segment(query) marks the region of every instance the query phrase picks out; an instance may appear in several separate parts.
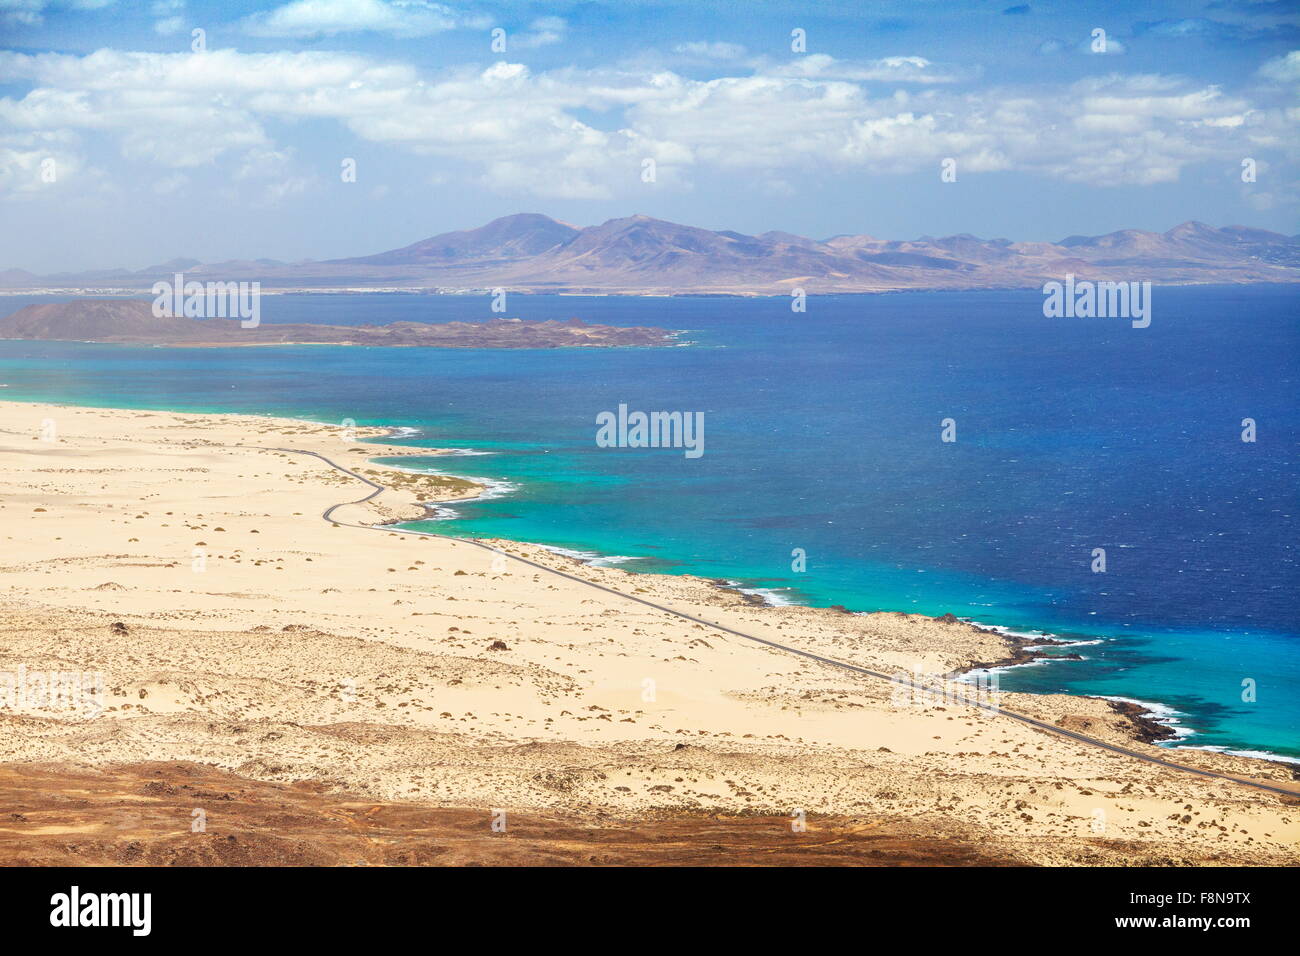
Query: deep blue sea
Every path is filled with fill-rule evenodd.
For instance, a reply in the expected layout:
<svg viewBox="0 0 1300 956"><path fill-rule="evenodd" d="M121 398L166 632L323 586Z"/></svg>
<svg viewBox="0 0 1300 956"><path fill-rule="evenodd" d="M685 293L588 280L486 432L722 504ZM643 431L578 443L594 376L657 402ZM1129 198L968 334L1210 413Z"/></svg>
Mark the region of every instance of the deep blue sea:
<svg viewBox="0 0 1300 956"><path fill-rule="evenodd" d="M985 623L1094 641L1076 649L1087 658L1010 669L1001 674L1002 689L1078 692L1158 702L1175 710L1187 743L1300 757L1300 619L1296 546L1300 529L1300 291L1283 287L1156 288L1151 327L1137 330L1123 319L1046 319L1038 292L914 293L810 298L806 314L791 313L789 299L510 296L507 315L687 329L685 348L601 350L430 350L317 346L198 350L59 343L0 343L0 398L278 415L416 428L403 445L464 448L467 455L402 463L493 481L494 497L454 506L455 519L431 523L439 532L529 540L616 559L627 569L707 575L798 603L955 614ZM264 296L263 322L368 323L489 319L487 296ZM704 455L690 460L681 449L598 448L595 417L622 404L632 410L704 412ZM1 314L46 299L0 297ZM941 442L941 420L956 421L956 442ZM1245 418L1256 420L1257 442L1240 440ZM1106 549L1106 572L1092 572L1095 548ZM793 550L806 553L806 571L792 570Z"/></svg>

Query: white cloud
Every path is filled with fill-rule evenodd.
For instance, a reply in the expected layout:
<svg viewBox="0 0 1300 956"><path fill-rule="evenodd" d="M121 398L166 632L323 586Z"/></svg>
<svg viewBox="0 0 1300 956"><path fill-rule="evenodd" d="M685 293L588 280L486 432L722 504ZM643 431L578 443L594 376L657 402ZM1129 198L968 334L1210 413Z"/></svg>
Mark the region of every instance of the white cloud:
<svg viewBox="0 0 1300 956"><path fill-rule="evenodd" d="M1189 163L1239 160L1243 149L1296 149L1300 110L1272 109L1183 78L1149 74L1090 77L1069 86L1029 92L1006 88L966 91L935 79L946 72L919 56L855 63L814 56L759 69L752 75L696 80L665 70L555 70L536 73L517 62L424 75L412 67L345 53L131 53L103 50L87 55L0 53L0 82L28 81L36 87L20 98L0 98L0 123L31 135L88 130L114 137L127 158L174 169L226 162L235 184L258 182L262 202L273 202L311 189L312 179L295 170L313 164L274 140L270 130L304 119L335 121L359 139L450 162L461 182L467 174L500 193L567 198L611 198L641 190L641 162L655 159L660 189L688 188L693 168L744 171L767 189L818 170L903 173L936 168L942 158L955 157L961 174L1013 170L1098 185L1173 181ZM898 81L890 93L879 94L874 75ZM610 117L598 127L578 118L591 112ZM928 77L909 90L899 76ZM272 171L258 179L249 169Z"/></svg>
<svg viewBox="0 0 1300 956"><path fill-rule="evenodd" d="M42 13L47 4L41 0L0 0L0 17L3 21L14 25L31 26L39 25L43 20Z"/></svg>
<svg viewBox="0 0 1300 956"><path fill-rule="evenodd" d="M291 148L278 149L256 145L243 153L232 175L233 182L226 195L233 200L242 200L255 207L267 207L277 205L285 200L305 193L313 183L314 177L300 173L295 150Z"/></svg>
<svg viewBox="0 0 1300 956"><path fill-rule="evenodd" d="M45 11L54 9L95 10L113 5L114 0L0 0L0 22L21 26L38 26L43 23Z"/></svg>
<svg viewBox="0 0 1300 956"><path fill-rule="evenodd" d="M536 48L561 42L565 37L567 30L567 22L559 17L550 16L536 19L531 23L528 31L509 38L508 42L510 47L528 49Z"/></svg>
<svg viewBox="0 0 1300 956"><path fill-rule="evenodd" d="M187 25L185 19L182 15L186 5L185 0L154 0L150 8L152 15L158 18L153 25L154 32L162 36L171 36L183 31Z"/></svg>
<svg viewBox="0 0 1300 956"><path fill-rule="evenodd" d="M808 54L776 66L764 66L764 72L779 75L808 77L828 80L835 79L859 82L874 82L920 84L950 83L969 78L970 73L950 66L941 66L919 56L894 56L863 62L841 61L824 54Z"/></svg>
<svg viewBox="0 0 1300 956"><path fill-rule="evenodd" d="M1104 43L1090 38L1080 42L1076 48L1079 52L1091 55L1121 55L1127 53L1127 47L1122 42L1107 35L1104 39Z"/></svg>
<svg viewBox="0 0 1300 956"><path fill-rule="evenodd" d="M1300 205L1300 181L1283 181L1272 188L1261 190L1254 186L1241 186L1243 202L1260 211L1268 211L1281 207L1292 207ZM1261 162L1260 170L1262 173L1264 166Z"/></svg>
<svg viewBox="0 0 1300 956"><path fill-rule="evenodd" d="M1258 71L1260 75L1268 79L1286 83L1300 81L1300 49L1265 62Z"/></svg>
<svg viewBox="0 0 1300 956"><path fill-rule="evenodd" d="M242 21L245 31L256 36L297 38L359 32L385 33L400 37L425 36L454 29L463 24L460 15L449 7L426 0L296 0L268 12L253 14Z"/></svg>
<svg viewBox="0 0 1300 956"><path fill-rule="evenodd" d="M79 151L76 134L66 131L39 131L22 133L8 133L0 138L0 199L33 199L69 191L83 191L88 185L95 189L103 185L100 171L88 167Z"/></svg>
<svg viewBox="0 0 1300 956"><path fill-rule="evenodd" d="M743 58L747 52L745 47L735 43L716 41L691 41L678 44L673 48L673 52L680 55L710 60L734 61Z"/></svg>

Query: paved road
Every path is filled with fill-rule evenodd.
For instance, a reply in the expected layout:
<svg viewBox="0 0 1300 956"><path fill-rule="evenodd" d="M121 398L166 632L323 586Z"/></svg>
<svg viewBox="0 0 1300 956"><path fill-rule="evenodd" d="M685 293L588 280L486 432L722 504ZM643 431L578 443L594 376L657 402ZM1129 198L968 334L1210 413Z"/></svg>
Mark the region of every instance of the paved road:
<svg viewBox="0 0 1300 956"><path fill-rule="evenodd" d="M322 513L322 518L335 524L366 530L434 537L470 545L502 555L536 569L713 629L832 667L864 675L932 694L934 689L899 676L888 674L821 656L796 647L775 642L642 598L626 593L506 552L477 540L402 529L369 526L339 521L332 518L334 511L347 505L365 503L385 490L383 486L348 469L315 452L288 448L262 448L266 450L311 456L319 459L331 467L364 483L375 490L360 499L331 506ZM986 702L964 698L961 702L1022 723L1051 734L1147 763L1202 777L1226 781L1260 790L1300 798L1300 786L1294 789L1274 784L1188 766L1111 744Z"/></svg>

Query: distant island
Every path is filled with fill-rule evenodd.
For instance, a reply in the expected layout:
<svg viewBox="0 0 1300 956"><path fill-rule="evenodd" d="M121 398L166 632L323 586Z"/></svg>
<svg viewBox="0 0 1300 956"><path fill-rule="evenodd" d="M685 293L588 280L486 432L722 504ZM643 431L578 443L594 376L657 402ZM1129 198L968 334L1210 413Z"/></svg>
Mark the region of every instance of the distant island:
<svg viewBox="0 0 1300 956"><path fill-rule="evenodd" d="M1300 238L1241 226L1215 228L1193 220L1161 233L1128 229L1096 237L1069 236L1054 243L983 239L968 234L901 241L847 234L818 241L779 231L756 236L697 228L637 215L581 229L539 214L518 214L497 219L477 229L446 233L386 252L354 258L290 263L267 259L206 263L182 258L135 271L121 269L39 276L17 269L0 271L0 289L10 292L96 292L143 289L180 271L197 280L260 281L264 291L334 291L472 292L503 288L513 291L618 294L786 294L798 287L811 294L930 289L1030 288L1071 274L1085 279L1180 284L1233 283L1291 283L1300 281Z"/></svg>
<svg viewBox="0 0 1300 956"><path fill-rule="evenodd" d="M452 348L532 348L660 346L675 344L673 331L651 327L621 327L587 324L580 319L536 321L513 319L435 324L400 322L384 325L263 324L253 328L242 328L238 320L217 318L201 319L154 315L151 302L137 299L84 299L70 302L29 305L0 320L0 339L68 341L189 347L215 347L308 344Z"/></svg>

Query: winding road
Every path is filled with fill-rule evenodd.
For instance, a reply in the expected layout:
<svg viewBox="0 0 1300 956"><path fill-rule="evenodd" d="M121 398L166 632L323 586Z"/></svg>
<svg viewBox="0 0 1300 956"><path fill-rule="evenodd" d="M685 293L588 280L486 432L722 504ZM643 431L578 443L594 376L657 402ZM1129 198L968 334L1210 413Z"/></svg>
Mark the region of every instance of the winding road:
<svg viewBox="0 0 1300 956"><path fill-rule="evenodd" d="M933 688L903 678L825 657L793 646L772 641L642 598L606 586L506 552L474 539L380 526L370 526L335 520L332 515L340 507L367 502L384 491L385 487L342 466L319 453L300 449L241 446L314 457L336 470L370 486L373 490L362 498L329 506L321 515L323 519L337 525L365 530L440 538L456 543L471 545L503 556L536 569L697 624L749 641L826 665L932 694ZM1193 767L1145 754L1087 736L983 701L966 699L961 702L1022 723L1048 733L1153 765L1206 778L1225 781L1293 798L1300 798L1300 790L1260 781Z"/></svg>

